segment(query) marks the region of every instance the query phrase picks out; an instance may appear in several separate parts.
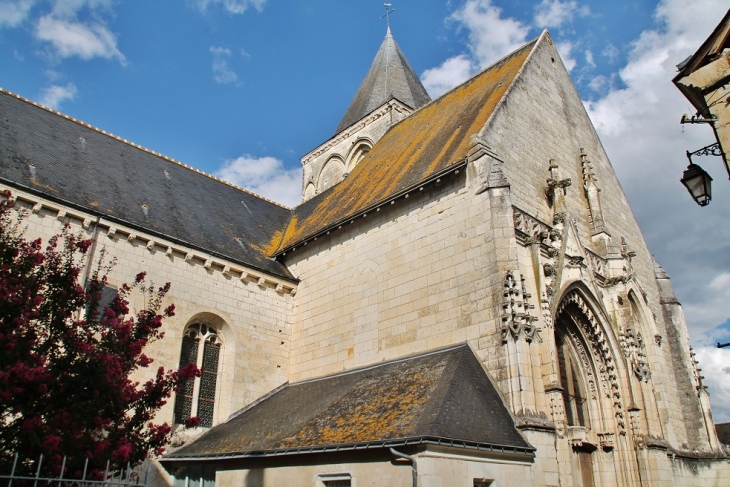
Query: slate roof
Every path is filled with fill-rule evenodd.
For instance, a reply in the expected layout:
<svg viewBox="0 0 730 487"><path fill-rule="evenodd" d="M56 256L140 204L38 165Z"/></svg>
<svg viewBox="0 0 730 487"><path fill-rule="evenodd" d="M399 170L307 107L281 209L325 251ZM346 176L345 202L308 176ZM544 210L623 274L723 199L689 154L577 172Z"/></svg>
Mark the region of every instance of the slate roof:
<svg viewBox="0 0 730 487"><path fill-rule="evenodd" d="M393 195L409 189L465 160L471 145L471 136L480 132L522 67L539 39L535 39L443 96L425 106L390 129L343 181L296 207L277 254L285 252L308 238L379 205Z"/></svg>
<svg viewBox="0 0 730 487"><path fill-rule="evenodd" d="M722 445L730 445L730 423L721 423L719 424L715 424L715 428L717 433L718 439Z"/></svg>
<svg viewBox="0 0 730 487"><path fill-rule="evenodd" d="M0 181L119 223L170 239L287 279L294 279L285 265L267 258L273 249L268 247L280 236L290 217L290 210L182 164L134 145L0 89Z"/></svg>
<svg viewBox="0 0 730 487"><path fill-rule="evenodd" d="M512 418L478 360L466 344L457 347L398 360L317 379L286 385L163 459L168 460L199 460L209 458L237 458L408 444L428 442L517 453L531 454L534 450L517 431Z"/></svg>
<svg viewBox="0 0 730 487"><path fill-rule="evenodd" d="M336 130L334 135L338 134L393 98L397 99L412 108L417 109L426 104L431 100L425 89L400 49L388 28L386 36L366 76Z"/></svg>

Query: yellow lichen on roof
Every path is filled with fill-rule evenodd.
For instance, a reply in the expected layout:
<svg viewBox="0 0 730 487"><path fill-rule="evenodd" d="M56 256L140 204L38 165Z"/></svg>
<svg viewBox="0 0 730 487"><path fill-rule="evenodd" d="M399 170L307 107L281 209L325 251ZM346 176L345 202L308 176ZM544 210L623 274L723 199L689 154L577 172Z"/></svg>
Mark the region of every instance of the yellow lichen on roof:
<svg viewBox="0 0 730 487"><path fill-rule="evenodd" d="M508 56L460 86L416 112L408 118L392 127L354 169L346 179L327 191L296 208L278 250L282 251L328 227L343 221L399 192L404 190L464 159L469 148L471 135L480 132L531 52L534 41Z"/></svg>
<svg viewBox="0 0 730 487"><path fill-rule="evenodd" d="M443 363L436 366L427 367L412 375L401 376L397 374L378 380L365 381L335 401L325 410L313 418L292 436L285 438L274 447L278 448L292 448L304 445L328 445L367 442L385 439L401 438L413 436L416 423L414 419L421 415L443 371Z"/></svg>
<svg viewBox="0 0 730 487"><path fill-rule="evenodd" d="M283 232L281 230L277 230L273 232L269 241L265 246L257 245L251 242L247 242L250 247L257 251L269 256L273 254L277 249L282 239Z"/></svg>

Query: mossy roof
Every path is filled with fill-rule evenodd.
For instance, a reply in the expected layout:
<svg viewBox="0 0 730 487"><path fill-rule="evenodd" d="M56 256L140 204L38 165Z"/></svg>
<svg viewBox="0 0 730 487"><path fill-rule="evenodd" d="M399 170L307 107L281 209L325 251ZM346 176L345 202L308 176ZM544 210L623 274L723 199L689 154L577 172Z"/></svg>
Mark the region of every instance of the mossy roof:
<svg viewBox="0 0 730 487"><path fill-rule="evenodd" d="M376 206L394 195L406 190L464 160L471 145L472 136L480 132L520 70L538 40L534 40L507 56L458 87L420 109L409 117L392 127L343 181L292 210L292 217L278 245L277 255L325 229L346 221L363 211ZM273 248L277 245L273 240L269 248Z"/></svg>
<svg viewBox="0 0 730 487"><path fill-rule="evenodd" d="M476 357L466 344L456 347L312 380L287 385L166 457L170 460L234 457L253 453L260 454L310 451L328 445L364 445L388 441L392 444L409 439L427 438L433 441L446 440L459 444L484 445L529 454L534 450L517 431L513 420L501 398Z"/></svg>

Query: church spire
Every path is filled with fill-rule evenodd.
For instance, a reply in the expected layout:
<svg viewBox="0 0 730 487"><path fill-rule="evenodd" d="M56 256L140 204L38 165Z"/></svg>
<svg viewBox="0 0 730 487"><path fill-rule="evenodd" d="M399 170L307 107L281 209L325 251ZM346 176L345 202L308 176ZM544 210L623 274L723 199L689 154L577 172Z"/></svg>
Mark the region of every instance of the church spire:
<svg viewBox="0 0 730 487"><path fill-rule="evenodd" d="M388 25L386 36L372 64L369 71L336 130L335 135L361 119L394 97L414 110L426 104L431 100L428 94L397 44Z"/></svg>

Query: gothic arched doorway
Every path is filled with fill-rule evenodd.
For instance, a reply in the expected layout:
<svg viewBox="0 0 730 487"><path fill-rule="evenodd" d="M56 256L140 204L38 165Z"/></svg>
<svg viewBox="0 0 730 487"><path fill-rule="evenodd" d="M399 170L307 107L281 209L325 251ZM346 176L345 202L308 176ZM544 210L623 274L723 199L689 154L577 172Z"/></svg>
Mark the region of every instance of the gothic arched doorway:
<svg viewBox="0 0 730 487"><path fill-rule="evenodd" d="M592 487L600 483L602 478L600 460L595 453L600 445L606 451L612 450L613 435L606 433L614 430L611 409L612 397L620 398L618 384L610 377L615 377L615 367L606 336L588 301L577 288L565 294L558 307L554 326L557 365L564 410L565 450L570 459L565 466L572 478L572 484L577 487ZM615 416L623 423L620 409Z"/></svg>

